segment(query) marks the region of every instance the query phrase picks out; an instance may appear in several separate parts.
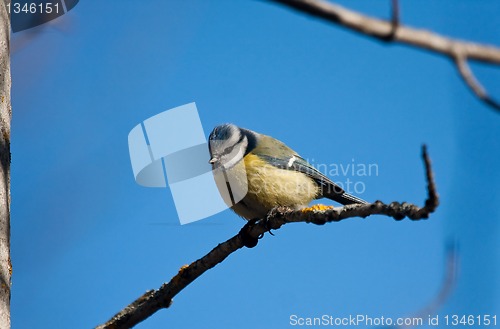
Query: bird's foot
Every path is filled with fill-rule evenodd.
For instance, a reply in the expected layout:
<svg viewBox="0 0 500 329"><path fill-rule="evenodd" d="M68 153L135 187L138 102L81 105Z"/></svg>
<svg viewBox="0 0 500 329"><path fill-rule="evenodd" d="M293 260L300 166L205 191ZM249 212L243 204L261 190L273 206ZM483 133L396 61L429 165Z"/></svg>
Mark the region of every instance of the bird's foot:
<svg viewBox="0 0 500 329"><path fill-rule="evenodd" d="M247 222L240 231L239 234L242 240L244 246L248 248L252 248L256 246L258 242L258 241L263 235L260 236L256 238L251 236L250 234L250 230L254 227L259 220L260 219L252 219Z"/></svg>
<svg viewBox="0 0 500 329"><path fill-rule="evenodd" d="M271 209L271 210L263 220L264 221L264 225L266 229L270 234L274 236L274 235L271 230L275 230L279 228L283 224L278 224L277 226L275 225L277 224L271 225L272 219L276 218L277 217L283 218L283 215L290 210L290 208L282 206L278 206Z"/></svg>

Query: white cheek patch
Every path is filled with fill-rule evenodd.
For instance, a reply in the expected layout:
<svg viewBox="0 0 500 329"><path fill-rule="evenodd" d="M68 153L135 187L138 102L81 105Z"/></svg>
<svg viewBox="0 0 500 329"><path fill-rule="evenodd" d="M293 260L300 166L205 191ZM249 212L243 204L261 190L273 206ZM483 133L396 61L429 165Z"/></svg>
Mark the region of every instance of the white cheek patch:
<svg viewBox="0 0 500 329"><path fill-rule="evenodd" d="M288 168L290 168L293 164L297 158L294 156L292 156L288 162L287 165Z"/></svg>

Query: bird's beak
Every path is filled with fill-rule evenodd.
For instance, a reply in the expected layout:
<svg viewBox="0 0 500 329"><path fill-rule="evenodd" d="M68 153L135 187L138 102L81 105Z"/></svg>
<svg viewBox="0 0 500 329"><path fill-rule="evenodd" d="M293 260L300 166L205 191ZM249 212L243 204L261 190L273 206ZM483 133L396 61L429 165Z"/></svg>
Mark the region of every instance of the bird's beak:
<svg viewBox="0 0 500 329"><path fill-rule="evenodd" d="M213 164L217 162L218 160L218 158L214 157L213 157L209 160L209 164Z"/></svg>

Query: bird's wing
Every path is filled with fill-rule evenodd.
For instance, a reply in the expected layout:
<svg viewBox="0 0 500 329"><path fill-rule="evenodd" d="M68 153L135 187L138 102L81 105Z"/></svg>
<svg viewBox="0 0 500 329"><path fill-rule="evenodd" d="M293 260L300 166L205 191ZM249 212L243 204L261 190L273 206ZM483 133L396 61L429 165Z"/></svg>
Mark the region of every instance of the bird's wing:
<svg viewBox="0 0 500 329"><path fill-rule="evenodd" d="M365 204L367 202L347 193L340 187L298 155L295 154L289 157L279 158L266 155L261 155L261 157L265 158L268 163L276 167L281 169L298 171L312 178L317 183L321 190L320 197L325 197L345 205L350 204Z"/></svg>
<svg viewBox="0 0 500 329"><path fill-rule="evenodd" d="M255 149L256 153L270 164L278 168L300 172L310 177L317 183L321 190L318 198L325 197L344 205L351 204L366 204L367 202L349 194L310 164L304 159L283 143L277 140L274 140L272 148L264 146L259 146ZM263 135L259 135L263 138L271 138L271 137ZM281 154L277 156L276 154Z"/></svg>

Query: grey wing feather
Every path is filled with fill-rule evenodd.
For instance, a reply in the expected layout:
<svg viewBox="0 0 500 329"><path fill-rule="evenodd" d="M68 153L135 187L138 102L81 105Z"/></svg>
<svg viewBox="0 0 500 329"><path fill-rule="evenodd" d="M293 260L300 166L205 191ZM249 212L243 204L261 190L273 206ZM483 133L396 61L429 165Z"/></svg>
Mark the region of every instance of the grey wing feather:
<svg viewBox="0 0 500 329"><path fill-rule="evenodd" d="M317 183L321 190L321 192L318 198L325 197L344 205L351 204L366 204L367 202L351 195L347 193L340 187L298 155L296 154L289 157L283 158L278 158L265 155L260 156L264 158L272 165L279 168L289 170L294 170L305 174L313 179Z"/></svg>

